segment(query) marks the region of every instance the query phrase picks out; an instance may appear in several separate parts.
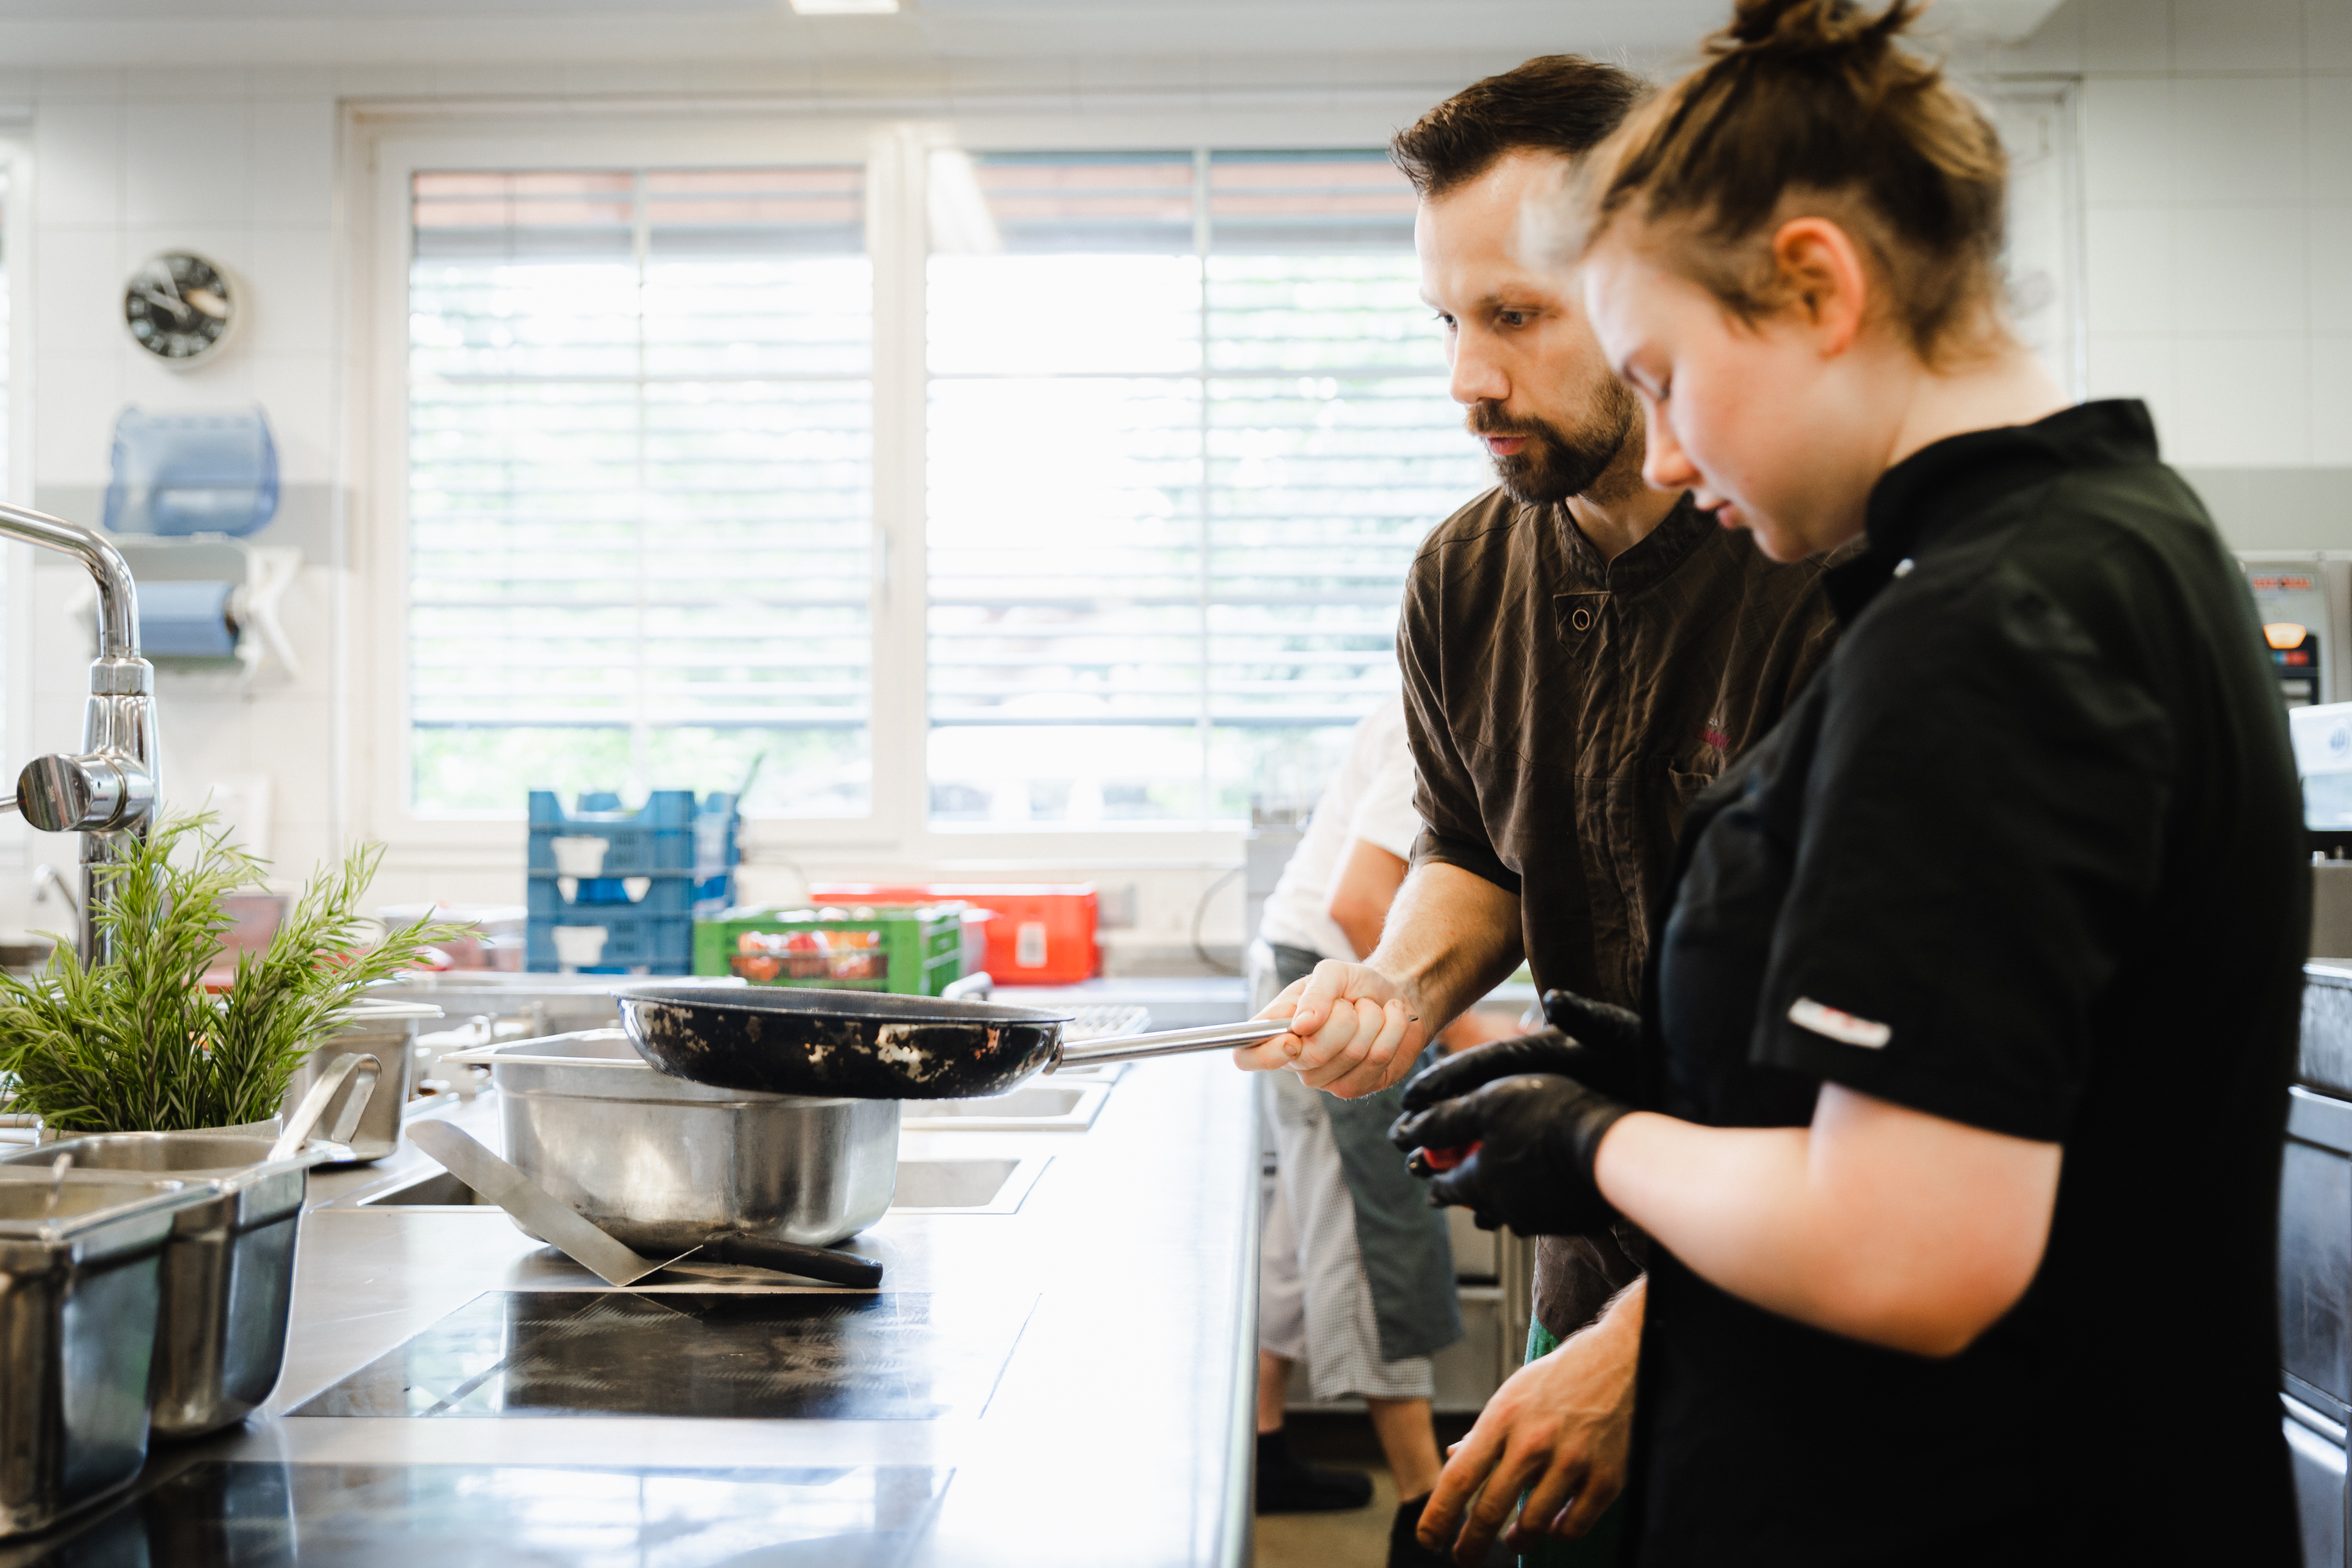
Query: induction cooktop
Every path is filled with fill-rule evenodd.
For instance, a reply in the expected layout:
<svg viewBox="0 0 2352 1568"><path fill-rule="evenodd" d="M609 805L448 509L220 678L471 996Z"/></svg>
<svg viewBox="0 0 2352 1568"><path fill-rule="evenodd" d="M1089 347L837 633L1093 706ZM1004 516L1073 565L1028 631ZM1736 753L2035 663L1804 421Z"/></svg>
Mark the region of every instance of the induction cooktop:
<svg viewBox="0 0 2352 1568"><path fill-rule="evenodd" d="M1034 1295L1014 1295L940 1310L928 1293L499 1291L487 1293L292 1410L291 1416L398 1417L669 1416L704 1418L919 1420L982 1414L1035 1302Z"/></svg>
<svg viewBox="0 0 2352 1568"><path fill-rule="evenodd" d="M29 1568L892 1568L905 1561L927 1527L952 1472L919 1467L668 1470L586 1467L297 1464L208 1460L182 1470L58 1544Z"/></svg>

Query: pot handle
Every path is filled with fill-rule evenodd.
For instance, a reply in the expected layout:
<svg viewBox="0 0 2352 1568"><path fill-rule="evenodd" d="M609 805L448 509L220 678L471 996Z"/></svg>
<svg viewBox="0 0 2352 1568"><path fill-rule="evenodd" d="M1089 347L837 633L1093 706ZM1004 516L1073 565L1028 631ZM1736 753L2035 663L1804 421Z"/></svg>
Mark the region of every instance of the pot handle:
<svg viewBox="0 0 2352 1568"><path fill-rule="evenodd" d="M319 1077L286 1124L285 1130L269 1152L268 1159L274 1161L291 1157L308 1141L331 1100L355 1070L362 1076L363 1085L354 1092L337 1125L347 1139L378 1079L381 1065L373 1055L344 1054ZM328 1142L342 1141L332 1137Z"/></svg>
<svg viewBox="0 0 2352 1568"><path fill-rule="evenodd" d="M1118 1037L1062 1045L1054 1062L1045 1069L1049 1073L1061 1068L1141 1058L1252 1044L1287 1033L1287 1019L1259 1019L1241 1023Z"/></svg>
<svg viewBox="0 0 2352 1568"><path fill-rule="evenodd" d="M703 1255L725 1263L766 1268L857 1289L878 1289L885 1270L880 1263L856 1255L778 1240L730 1235L714 1238L702 1247Z"/></svg>

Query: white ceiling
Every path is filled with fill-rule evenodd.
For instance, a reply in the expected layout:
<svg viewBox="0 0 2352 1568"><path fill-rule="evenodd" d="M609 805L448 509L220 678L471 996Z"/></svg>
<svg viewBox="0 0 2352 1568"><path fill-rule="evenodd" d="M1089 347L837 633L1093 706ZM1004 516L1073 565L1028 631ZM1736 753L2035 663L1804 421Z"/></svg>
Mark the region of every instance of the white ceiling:
<svg viewBox="0 0 2352 1568"><path fill-rule="evenodd" d="M0 0L0 63L23 67L442 64L818 58L918 63L962 59L1155 55L1249 58L1577 51L1649 59L1677 57L1728 15L1727 0L905 0L898 16L797 17L782 0ZM2021 37L2053 9L2057 0L1942 0L1934 15L1949 30L2003 38Z"/></svg>

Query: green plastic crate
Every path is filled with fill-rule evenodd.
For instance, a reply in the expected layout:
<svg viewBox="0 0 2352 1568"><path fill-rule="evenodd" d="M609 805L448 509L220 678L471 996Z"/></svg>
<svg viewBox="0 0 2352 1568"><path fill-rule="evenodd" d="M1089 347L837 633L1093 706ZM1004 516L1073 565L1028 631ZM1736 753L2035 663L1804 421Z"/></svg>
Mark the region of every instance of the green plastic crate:
<svg viewBox="0 0 2352 1568"><path fill-rule="evenodd" d="M937 995L961 976L963 904L940 903L838 910L731 910L719 919L695 922L695 974L738 976L758 984Z"/></svg>

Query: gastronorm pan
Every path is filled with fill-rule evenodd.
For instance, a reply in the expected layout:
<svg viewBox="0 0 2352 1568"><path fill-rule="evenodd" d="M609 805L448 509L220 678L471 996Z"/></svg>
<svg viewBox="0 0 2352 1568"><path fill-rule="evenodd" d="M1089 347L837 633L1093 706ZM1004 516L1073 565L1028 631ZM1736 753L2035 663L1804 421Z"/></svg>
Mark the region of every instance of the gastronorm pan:
<svg viewBox="0 0 2352 1568"><path fill-rule="evenodd" d="M129 1486L143 1466L149 1441L149 1381L156 1342L164 1249L177 1213L209 1197L206 1189L171 1180L127 1181L16 1166L0 1174L0 1538L41 1530L74 1510Z"/></svg>
<svg viewBox="0 0 2352 1568"><path fill-rule="evenodd" d="M288 1158L272 1159L272 1140L204 1131L94 1133L0 1159L0 1174L25 1178L66 1154L93 1180L142 1181L166 1176L190 1184L192 1200L173 1215L163 1271L161 1315L151 1401L154 1436L169 1440L194 1437L238 1421L268 1399L283 1370L297 1244L310 1165L350 1158L349 1147L315 1142Z"/></svg>

